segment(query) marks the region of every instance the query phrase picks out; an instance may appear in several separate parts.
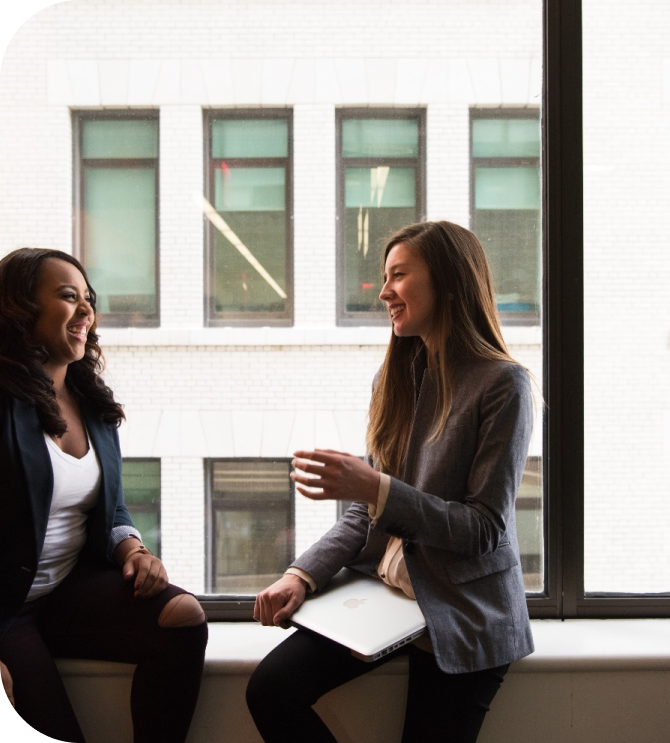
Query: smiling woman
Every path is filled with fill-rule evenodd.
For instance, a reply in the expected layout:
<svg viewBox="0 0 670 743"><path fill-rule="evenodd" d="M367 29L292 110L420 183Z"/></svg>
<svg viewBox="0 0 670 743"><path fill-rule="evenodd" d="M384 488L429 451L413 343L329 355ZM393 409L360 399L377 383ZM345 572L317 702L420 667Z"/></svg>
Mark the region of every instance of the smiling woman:
<svg viewBox="0 0 670 743"><path fill-rule="evenodd" d="M182 743L187 734L200 685L207 633L204 614L196 598L168 582L164 564L144 546L124 503L117 427L125 414L101 379L102 359L96 332L95 294L80 263L61 251L21 248L0 260L0 471L4 474L0 497L0 542L4 547L0 563L0 669L4 689L21 717L38 731L53 738L81 743L85 740L54 662L54 657L77 657L138 663L131 694L136 741Z"/></svg>

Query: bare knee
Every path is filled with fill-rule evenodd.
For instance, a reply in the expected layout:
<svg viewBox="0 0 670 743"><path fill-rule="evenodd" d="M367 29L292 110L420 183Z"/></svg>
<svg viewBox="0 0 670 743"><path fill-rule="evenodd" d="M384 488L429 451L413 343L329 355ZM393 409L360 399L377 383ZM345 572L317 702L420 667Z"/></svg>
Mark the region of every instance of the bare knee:
<svg viewBox="0 0 670 743"><path fill-rule="evenodd" d="M164 607L158 619L158 626L166 628L170 628L194 626L204 623L206 619L204 612L197 599L192 594L181 594L171 599Z"/></svg>

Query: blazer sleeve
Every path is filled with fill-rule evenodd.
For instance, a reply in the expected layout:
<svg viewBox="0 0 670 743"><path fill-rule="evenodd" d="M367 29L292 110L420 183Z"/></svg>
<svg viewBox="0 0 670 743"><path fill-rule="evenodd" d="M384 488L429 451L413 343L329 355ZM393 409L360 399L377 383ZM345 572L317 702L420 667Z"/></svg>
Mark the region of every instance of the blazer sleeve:
<svg viewBox="0 0 670 743"><path fill-rule="evenodd" d="M453 436L473 437L474 453L464 479L463 491L446 499L422 491L392 477L386 505L376 524L376 529L410 541L467 555L482 555L492 552L508 538L507 530L510 521L514 522L514 503L526 461L532 426L532 399L528 374L523 367L506 363L484 389L477 401L478 412L464 429L455 428L443 437L445 447L441 457L459 456L462 452Z"/></svg>
<svg viewBox="0 0 670 743"><path fill-rule="evenodd" d="M343 567L354 562L365 546L367 541L370 521L366 504L355 502L329 531L292 563L290 567L295 567L305 571L312 577L318 590L324 587L333 576Z"/></svg>

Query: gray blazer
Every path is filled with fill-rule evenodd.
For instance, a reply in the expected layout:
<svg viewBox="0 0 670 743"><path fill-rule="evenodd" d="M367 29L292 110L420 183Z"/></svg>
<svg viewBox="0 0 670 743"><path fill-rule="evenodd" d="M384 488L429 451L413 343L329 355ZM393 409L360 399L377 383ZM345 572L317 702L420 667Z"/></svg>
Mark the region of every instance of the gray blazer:
<svg viewBox="0 0 670 743"><path fill-rule="evenodd" d="M430 443L431 425L437 404L436 381L433 370L415 370L418 397L407 457L399 480L393 477L385 509L374 527L364 503L355 503L331 529L292 564L312 575L319 590L345 565L374 574L391 536L401 537L409 578L425 618L439 667L446 673L471 672L510 663L534 651L526 603L517 537L514 505L527 455L532 425L532 399L528 373L520 366L506 362L476 361L463 363L458 372L456 393L447 425L439 438Z"/></svg>

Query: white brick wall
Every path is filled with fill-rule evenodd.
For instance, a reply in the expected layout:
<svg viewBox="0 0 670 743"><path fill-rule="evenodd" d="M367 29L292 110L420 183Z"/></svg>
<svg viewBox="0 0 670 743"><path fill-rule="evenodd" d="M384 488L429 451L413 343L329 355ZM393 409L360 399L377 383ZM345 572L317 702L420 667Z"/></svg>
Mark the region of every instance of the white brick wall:
<svg viewBox="0 0 670 743"><path fill-rule="evenodd" d="M469 108L474 105L538 106L540 93L541 3L531 0L499 0L479 3L395 0L344 6L331 0L244 2L212 0L68 0L37 13L16 33L6 52L0 75L0 255L22 244L72 249L72 160L70 109L152 107L160 111L160 246L161 328L153 330L102 330L108 362L107 379L125 405L129 420L120 431L127 456L161 456L163 476L163 552L174 578L199 591L204 579L204 457L250 455L290 456L291 447L335 440L360 454L370 380L382 357L387 331L335 327L336 164L335 159L335 110L336 106L421 105L427 108L427 217L469 224ZM666 37L636 23L640 3L610 13L604 0L586 4L586 99L587 459L587 564L595 588L667 590L670 585L667 482L670 459L668 337L670 258L667 242L669 60L663 46ZM203 219L194 199L203 188L203 107L292 106L294 119L294 238L295 328L203 328ZM303 549L331 521L335 508L298 499L296 506L297 550ZM512 351L542 381L539 329L505 328ZM667 28L670 5L650 0L644 4ZM538 422L530 452L541 453L541 426Z"/></svg>

